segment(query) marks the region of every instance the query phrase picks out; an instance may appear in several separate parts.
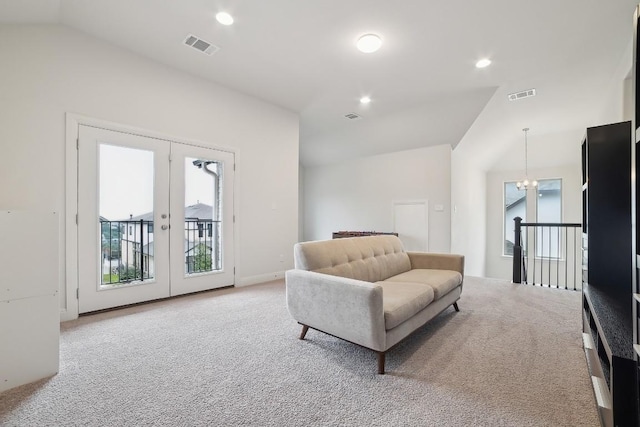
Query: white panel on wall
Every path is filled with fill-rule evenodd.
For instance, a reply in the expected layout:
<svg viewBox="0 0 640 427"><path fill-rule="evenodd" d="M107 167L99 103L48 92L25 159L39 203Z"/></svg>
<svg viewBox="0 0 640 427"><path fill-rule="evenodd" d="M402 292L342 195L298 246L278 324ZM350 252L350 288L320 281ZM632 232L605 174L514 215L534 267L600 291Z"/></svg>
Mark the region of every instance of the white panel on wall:
<svg viewBox="0 0 640 427"><path fill-rule="evenodd" d="M0 301L0 341L2 345L0 352L0 392L56 374L59 368L59 304L57 295L44 295L29 298L7 301Z"/></svg>
<svg viewBox="0 0 640 427"><path fill-rule="evenodd" d="M28 211L5 211L0 212L0 265L4 279L0 291L0 301L12 300L56 293L58 289L58 269L59 215L54 212L47 213Z"/></svg>
<svg viewBox="0 0 640 427"><path fill-rule="evenodd" d="M394 230L398 235L407 251L428 251L428 200L418 201L394 202Z"/></svg>
<svg viewBox="0 0 640 427"><path fill-rule="evenodd" d="M0 216L0 270L3 276L0 299L0 392L57 373L59 364L59 311L58 290L59 268L59 215L54 212L12 211L1 211Z"/></svg>

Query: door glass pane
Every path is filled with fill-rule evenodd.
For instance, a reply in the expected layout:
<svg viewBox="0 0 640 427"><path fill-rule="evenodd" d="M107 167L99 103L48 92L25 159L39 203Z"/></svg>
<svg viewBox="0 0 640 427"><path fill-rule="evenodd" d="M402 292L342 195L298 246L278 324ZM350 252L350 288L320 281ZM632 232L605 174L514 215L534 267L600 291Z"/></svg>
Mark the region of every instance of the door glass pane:
<svg viewBox="0 0 640 427"><path fill-rule="evenodd" d="M515 182L504 182L504 236L503 255L507 255L512 256L515 237L515 225L514 218L518 217L522 218L522 222L526 222L526 197L527 191L518 189ZM522 247L525 248L526 233L523 233L521 243Z"/></svg>
<svg viewBox="0 0 640 427"><path fill-rule="evenodd" d="M215 161L185 157L185 235L184 254L185 276L222 270L221 250L221 208L220 204L222 184L222 163Z"/></svg>
<svg viewBox="0 0 640 427"><path fill-rule="evenodd" d="M106 144L99 144L99 228L101 247L101 276L100 285L101 289L143 282L154 278L154 248L153 244L154 226L153 198L154 190L154 153L150 151Z"/></svg>

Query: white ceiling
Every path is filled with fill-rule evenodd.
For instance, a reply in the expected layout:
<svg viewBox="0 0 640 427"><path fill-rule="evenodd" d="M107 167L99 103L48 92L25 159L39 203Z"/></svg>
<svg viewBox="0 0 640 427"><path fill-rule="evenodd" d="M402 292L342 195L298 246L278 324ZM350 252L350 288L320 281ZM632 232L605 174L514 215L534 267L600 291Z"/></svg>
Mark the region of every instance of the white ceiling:
<svg viewBox="0 0 640 427"><path fill-rule="evenodd" d="M301 161L308 166L346 158L447 143L455 148L481 114L484 126L521 139L521 127L528 126L540 134L561 133L584 124L580 117L591 117L632 37L632 16L637 0L404 0L398 3L387 0L180 0L0 0L0 22L21 23L60 23L174 67L300 113ZM538 90L538 97L485 109L492 97L533 87ZM363 54L354 48L357 37L373 31L381 35L385 43L377 53ZM186 36L191 33L222 48L210 57L182 45ZM215 21L214 15L224 9L235 17L234 25L226 28ZM483 57L490 57L494 63L486 69L475 69L474 62ZM371 104L361 107L357 100L365 94L372 98ZM349 121L343 114L356 112L363 118Z"/></svg>

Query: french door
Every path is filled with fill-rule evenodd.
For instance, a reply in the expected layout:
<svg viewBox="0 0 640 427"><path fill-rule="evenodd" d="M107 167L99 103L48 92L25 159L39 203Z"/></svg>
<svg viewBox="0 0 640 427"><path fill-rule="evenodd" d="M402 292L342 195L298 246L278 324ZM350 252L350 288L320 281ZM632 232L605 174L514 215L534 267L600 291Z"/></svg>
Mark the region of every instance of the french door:
<svg viewBox="0 0 640 427"><path fill-rule="evenodd" d="M80 125L78 145L78 212L79 312L82 313L225 286L234 285L233 234L233 191L234 157L233 153L89 126Z"/></svg>

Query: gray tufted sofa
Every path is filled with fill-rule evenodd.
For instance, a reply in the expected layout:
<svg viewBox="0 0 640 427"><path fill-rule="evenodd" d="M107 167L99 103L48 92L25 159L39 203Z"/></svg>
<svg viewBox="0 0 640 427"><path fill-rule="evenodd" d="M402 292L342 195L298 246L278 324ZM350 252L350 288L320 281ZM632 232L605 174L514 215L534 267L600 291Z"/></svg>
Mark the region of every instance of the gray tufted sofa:
<svg viewBox="0 0 640 427"><path fill-rule="evenodd" d="M293 318L303 326L300 339L304 339L309 327L373 350L378 353L378 373L384 374L385 352L451 305L458 311L457 301L461 295L464 271L464 257L460 255L406 252L399 238L392 235L385 235L299 243L294 246L295 269L286 272L287 307Z"/></svg>

